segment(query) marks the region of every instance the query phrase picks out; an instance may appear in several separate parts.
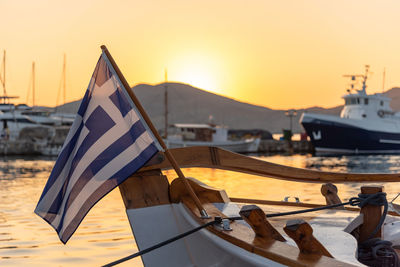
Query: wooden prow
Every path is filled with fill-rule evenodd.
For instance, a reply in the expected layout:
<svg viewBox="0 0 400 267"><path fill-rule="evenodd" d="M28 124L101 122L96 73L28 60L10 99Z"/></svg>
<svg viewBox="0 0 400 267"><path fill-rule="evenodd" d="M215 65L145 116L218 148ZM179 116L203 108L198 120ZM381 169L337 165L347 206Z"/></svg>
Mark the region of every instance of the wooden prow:
<svg viewBox="0 0 400 267"><path fill-rule="evenodd" d="M400 174L358 174L342 173L326 172L290 167L256 159L214 147L184 147L170 150L180 167L198 167L213 168L238 172L261 176L269 177L284 180L300 182L316 182L320 183L335 182L400 182ZM142 170L163 169L171 169L172 167L165 158L160 157L157 164L149 165L142 168Z"/></svg>
<svg viewBox="0 0 400 267"><path fill-rule="evenodd" d="M119 187L126 209L131 209L149 207L159 205L168 204L170 203L169 194L169 188L170 186L166 176L162 175L161 170L150 170L152 171L140 172L136 173L123 182Z"/></svg>

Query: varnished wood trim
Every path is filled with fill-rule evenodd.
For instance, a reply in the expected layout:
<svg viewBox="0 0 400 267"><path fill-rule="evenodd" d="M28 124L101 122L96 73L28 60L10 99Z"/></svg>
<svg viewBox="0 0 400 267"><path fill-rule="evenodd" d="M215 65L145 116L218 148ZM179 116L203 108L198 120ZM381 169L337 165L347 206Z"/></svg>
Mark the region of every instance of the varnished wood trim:
<svg viewBox="0 0 400 267"><path fill-rule="evenodd" d="M301 253L306 254L323 255L329 257L333 257L328 251L313 235L313 230L309 224L303 220L298 219L296 220L289 220L284 228L285 233L296 242L297 245L301 252Z"/></svg>
<svg viewBox="0 0 400 267"><path fill-rule="evenodd" d="M223 231L219 228L209 226L207 229L211 232L227 241L248 251L288 266L299 267L313 266L320 267L353 266L353 265L330 258L325 256L301 253L298 248L287 244L284 242L273 240L266 240L262 237L256 235L252 229L238 222L232 222L231 225L232 231ZM201 219L199 212L192 199L189 198L187 194L180 197L181 202L191 211L195 219L201 224L211 221L216 216L227 217L217 209L214 205L209 202L207 194L196 191L196 189L202 187L192 186L203 205L211 217L210 219ZM179 179L175 179L171 184L171 195L176 194L172 191L176 189L182 190L172 185ZM190 180L190 183L197 182L194 180Z"/></svg>
<svg viewBox="0 0 400 267"><path fill-rule="evenodd" d="M216 189L208 186L202 183L194 178L188 177L187 179L190 185L193 189L197 195L201 195L204 202L205 199L209 203L228 203L229 199L225 191ZM180 202L182 197L187 195L185 189L181 180L176 179L171 183L170 196L172 202L176 203Z"/></svg>
<svg viewBox="0 0 400 267"><path fill-rule="evenodd" d="M322 183L331 182L384 182L400 182L400 174L358 174L326 172L298 168L285 166L264 161L238 154L218 148L213 148L213 153L217 154L212 156L209 147L186 147L184 148L171 149L170 151L174 156L180 167L200 167L213 168L233 171L268 177L285 180L301 182L318 182ZM160 169L170 169L171 165L165 159L162 163L144 167L143 170Z"/></svg>
<svg viewBox="0 0 400 267"><path fill-rule="evenodd" d="M169 183L166 176L162 175L161 170L150 170L152 171L140 172L136 173L123 182L119 187L121 195L123 199L126 209L141 208L158 205L166 204L170 203L169 196Z"/></svg>
<svg viewBox="0 0 400 267"><path fill-rule="evenodd" d="M215 166L219 166L220 164L220 162L217 148L215 147L209 147L211 159L212 164Z"/></svg>
<svg viewBox="0 0 400 267"><path fill-rule="evenodd" d="M247 205L242 207L239 213L242 218L251 226L257 237L260 237L261 240L269 241L271 240L286 241L284 237L269 223L264 212L256 205Z"/></svg>
<svg viewBox="0 0 400 267"><path fill-rule="evenodd" d="M321 192L323 196L324 196L326 200L326 204L329 205L338 204L342 203L337 193L338 193L338 189L337 188L334 184L330 183L326 183L321 186ZM343 205L339 207L336 207L336 209L344 209Z"/></svg>
<svg viewBox="0 0 400 267"><path fill-rule="evenodd" d="M383 210L382 206L367 205L362 207L360 213L363 214L363 223L360 227L359 242L362 242L368 239L368 238L375 229L379 222L382 215ZM361 187L361 194L374 194L379 192L383 192L383 186L365 186ZM381 228L374 237L379 237L380 239L382 235L381 232Z"/></svg>

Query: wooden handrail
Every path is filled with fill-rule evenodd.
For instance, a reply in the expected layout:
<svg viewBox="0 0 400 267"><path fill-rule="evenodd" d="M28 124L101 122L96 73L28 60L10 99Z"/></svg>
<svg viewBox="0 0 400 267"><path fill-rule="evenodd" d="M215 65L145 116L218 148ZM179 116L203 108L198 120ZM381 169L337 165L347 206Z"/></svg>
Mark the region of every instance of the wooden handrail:
<svg viewBox="0 0 400 267"><path fill-rule="evenodd" d="M311 182L324 183L331 182L335 183L348 182L400 182L400 174L370 174L368 173L362 174L326 172L292 167L272 163L249 157L214 147L202 147L189 147L173 149L170 150L180 167L196 167L213 168L232 171L273 178L298 182ZM143 167L142 170L163 169L172 169L170 164L166 159L161 159L158 163L148 166Z"/></svg>

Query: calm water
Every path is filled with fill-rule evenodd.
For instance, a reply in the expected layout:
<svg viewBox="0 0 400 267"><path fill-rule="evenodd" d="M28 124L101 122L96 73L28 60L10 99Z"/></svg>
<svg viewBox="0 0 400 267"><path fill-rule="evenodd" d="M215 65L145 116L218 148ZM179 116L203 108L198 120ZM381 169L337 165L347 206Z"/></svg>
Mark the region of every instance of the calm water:
<svg viewBox="0 0 400 267"><path fill-rule="evenodd" d="M128 255L137 251L118 190L112 192L103 199L91 210L67 245L63 245L52 228L32 212L33 211L54 163L54 159L46 158L1 158L0 163L0 266L7 266L77 266L98 266ZM281 200L286 196L298 196L302 202L324 203L324 199L320 194L320 184L304 184L257 177L248 175L209 169L184 169L184 173L188 176L195 177L208 184L218 188L224 188L229 196ZM259 156L260 159L291 166L329 171L348 172L400 173L400 156L392 155L325 157L313 157L309 155L296 155L292 156ZM339 193L343 200L358 194L359 186L355 184L338 184ZM390 199L400 190L400 186L393 183L384 185ZM142 266L141 259L135 259L119 266ZM165 174L172 180L175 176L173 171L169 171Z"/></svg>

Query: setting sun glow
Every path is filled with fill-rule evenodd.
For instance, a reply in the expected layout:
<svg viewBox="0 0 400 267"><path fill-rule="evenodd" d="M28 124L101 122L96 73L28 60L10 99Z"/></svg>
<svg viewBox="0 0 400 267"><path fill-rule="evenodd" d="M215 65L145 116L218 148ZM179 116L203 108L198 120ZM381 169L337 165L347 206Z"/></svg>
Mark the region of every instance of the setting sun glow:
<svg viewBox="0 0 400 267"><path fill-rule="evenodd" d="M194 54L180 57L177 57L176 61L174 65L175 72L171 73L171 79L176 81L189 84L195 87L216 93L224 93L218 89L220 89L218 82L218 65L215 58L210 58L205 55Z"/></svg>
<svg viewBox="0 0 400 267"><path fill-rule="evenodd" d="M358 0L321 1L317 0L284 2L264 0L257 0L249 2L225 0L184 1L180 0L162 1L118 1L114 4L104 0L72 1L62 2L46 0L31 1L25 0L19 1L5 0L0 2L1 15L0 22L4 26L0 38L1 50L7 50L6 73L7 94L19 96L21 102L25 101L32 61L36 62L36 101L38 105L56 105L57 93L61 77L63 53L67 58L67 102L80 99L85 91L96 61L100 54L100 45L105 44L114 56L121 69L132 86L141 83L156 84L164 82L164 69L168 70L168 81L187 83L196 87L245 102L277 109L300 108L315 106L331 107L341 104L347 80L343 79L342 74L359 74L365 64L371 65L371 71L375 73L368 82L369 93L382 92L382 71L386 68L385 90L400 85L400 68L397 45L400 41L398 31L400 2L392 0L383 2Z"/></svg>

